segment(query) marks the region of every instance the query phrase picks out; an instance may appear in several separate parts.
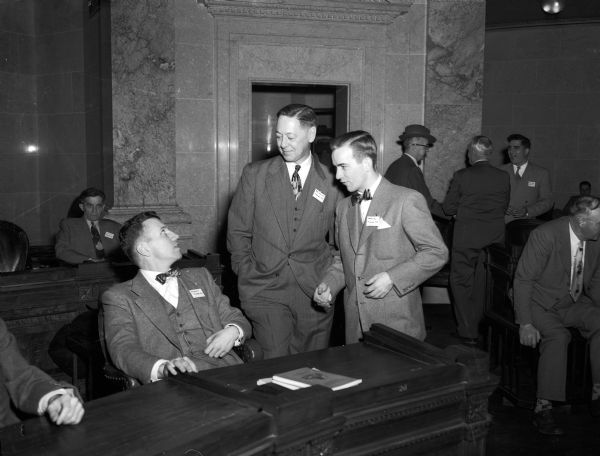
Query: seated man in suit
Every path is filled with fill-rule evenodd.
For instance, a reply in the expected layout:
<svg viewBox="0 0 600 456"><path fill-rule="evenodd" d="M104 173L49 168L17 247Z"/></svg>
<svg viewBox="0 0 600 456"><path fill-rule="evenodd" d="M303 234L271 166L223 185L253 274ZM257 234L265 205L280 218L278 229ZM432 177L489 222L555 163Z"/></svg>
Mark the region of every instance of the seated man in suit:
<svg viewBox="0 0 600 456"><path fill-rule="evenodd" d="M143 212L126 221L118 235L124 252L140 269L133 279L110 288L102 297L106 345L113 363L128 375L144 383L160 379L170 374L175 375L179 372L192 372L242 363L232 349L252 333L250 325L239 309L230 306L228 298L223 294L206 268L191 268L180 271L169 269L182 255L177 243L179 236L164 225L155 212Z"/></svg>
<svg viewBox="0 0 600 456"><path fill-rule="evenodd" d="M66 424L79 424L84 414L84 409L77 393L73 386L55 381L45 373L36 367L29 364L19 352L15 338L8 330L4 321L0 317L0 428L18 422L18 418L11 408L11 403L24 413L41 415L47 414L51 421L57 425Z"/></svg>
<svg viewBox="0 0 600 456"><path fill-rule="evenodd" d="M554 420L551 401L565 401L568 345L571 337L568 327L577 328L589 341L593 385L591 409L592 416L600 416L600 241L600 199L590 196L582 196L575 203L576 208L569 217L564 217L547 222L536 229L531 233L520 258L514 278L514 303L521 344L533 347L540 343L539 353L537 396L533 423L541 434L560 435L563 431Z"/></svg>
<svg viewBox="0 0 600 456"><path fill-rule="evenodd" d="M547 169L532 163L529 159L531 144L530 139L520 134L512 134L507 137L508 145L508 155L511 162L500 167L510 175L510 201L505 216L505 224L517 219L533 218L544 214L553 207L553 199L549 173Z"/></svg>
<svg viewBox="0 0 600 456"><path fill-rule="evenodd" d="M59 231L56 238L55 250L57 258L72 264L79 264L87 261L98 262L119 252L118 232L120 228L120 224L112 220L102 218L105 211L105 194L100 190L92 187L83 191L79 196L79 206L84 214L78 218L66 218L61 220Z"/></svg>

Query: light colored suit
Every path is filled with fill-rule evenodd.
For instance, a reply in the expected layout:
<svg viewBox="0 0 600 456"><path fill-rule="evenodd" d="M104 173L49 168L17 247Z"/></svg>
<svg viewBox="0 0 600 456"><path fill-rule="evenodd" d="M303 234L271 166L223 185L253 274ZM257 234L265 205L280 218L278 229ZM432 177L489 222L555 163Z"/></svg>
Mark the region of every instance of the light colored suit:
<svg viewBox="0 0 600 456"><path fill-rule="evenodd" d="M418 288L421 283L441 269L448 259L448 251L432 218L424 198L419 192L389 183L386 179L382 179L373 196L367 216L377 216L377 226L369 226L370 222L361 223L359 205L352 206L350 197L339 202L336 212L336 241L340 252L324 277L323 282L329 286L333 296L345 286L346 343L357 342L364 331L368 331L372 323L381 323L419 339L424 339L426 334L420 294ZM380 272L387 272L395 285L383 299L371 299L364 296L365 281Z"/></svg>
<svg viewBox="0 0 600 456"><path fill-rule="evenodd" d="M150 381L152 367L160 359L172 359L185 355L167 311L169 305L147 281L139 271L133 279L113 286L102 295L106 347L113 363L128 375L134 377L144 383ZM226 324L235 324L243 330L245 338L250 337L252 331L249 323L239 309L230 306L228 298L223 294L207 269L203 268L182 269L179 280L180 303L184 292L191 299L194 312L204 330L208 336L224 328ZM203 370L242 362L231 350L223 359L226 363L199 353L192 358L198 369Z"/></svg>
<svg viewBox="0 0 600 456"><path fill-rule="evenodd" d="M72 264L78 264L82 263L90 258L96 258L96 253L92 238L90 229L85 218L82 217L78 218L68 218L61 220L59 231L56 237L55 249L57 258ZM106 257L108 258L120 251L119 236L120 224L110 219L101 219L99 222L99 233Z"/></svg>
<svg viewBox="0 0 600 456"><path fill-rule="evenodd" d="M281 156L249 164L245 167L229 210L227 240L233 271L238 275L238 289L242 307L252 322L256 339L262 347L266 358L327 347L332 318L331 313L324 312L311 304L314 290L333 258L333 221L336 204L341 195L330 172L313 154L311 167L299 200L294 199L287 166Z"/></svg>
<svg viewBox="0 0 600 456"><path fill-rule="evenodd" d="M510 175L510 199L509 206L514 208L527 207L528 213L528 217L522 218L534 218L550 210L554 204L549 172L545 168L536 165L529 161L525 170L520 179L515 178L513 164L509 163L499 167ZM505 223L515 220L514 216L505 215Z"/></svg>
<svg viewBox="0 0 600 456"><path fill-rule="evenodd" d="M543 224L531 233L519 260L514 279L514 298L516 322L520 324L532 323L541 334L540 355L538 366L538 397L551 400L564 401L565 392L567 361L567 349L570 338L570 334L566 327L577 327L590 341L590 357L594 382L600 382L600 241L586 241L584 264L583 291L577 302L573 302L569 292L571 276L571 251L569 229L569 217L563 217Z"/></svg>

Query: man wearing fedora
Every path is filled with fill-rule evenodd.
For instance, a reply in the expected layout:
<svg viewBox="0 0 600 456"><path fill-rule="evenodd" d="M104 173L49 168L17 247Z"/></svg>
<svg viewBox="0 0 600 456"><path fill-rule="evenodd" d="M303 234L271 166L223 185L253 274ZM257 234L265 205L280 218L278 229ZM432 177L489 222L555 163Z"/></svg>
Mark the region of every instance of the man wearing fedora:
<svg viewBox="0 0 600 456"><path fill-rule="evenodd" d="M423 164L423 160L426 156L428 151L436 141L436 138L431 134L429 129L424 126L416 124L411 124L406 127L400 138L403 150L403 155L389 166L386 172L385 176L391 183L416 190L422 194L425 198L432 215L445 219L447 218L443 211L441 204L433 198L425 182L422 168Z"/></svg>

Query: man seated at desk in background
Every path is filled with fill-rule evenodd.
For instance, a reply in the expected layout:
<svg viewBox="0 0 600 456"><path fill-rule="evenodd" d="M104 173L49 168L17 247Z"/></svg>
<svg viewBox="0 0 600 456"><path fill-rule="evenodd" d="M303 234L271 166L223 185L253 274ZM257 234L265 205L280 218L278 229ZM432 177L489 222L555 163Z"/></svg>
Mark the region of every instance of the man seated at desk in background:
<svg viewBox="0 0 600 456"><path fill-rule="evenodd" d="M13 424L19 421L12 409L11 405L26 413L40 415L47 414L51 421L57 425L66 424L79 424L84 414L84 408L74 387L65 383L55 381L45 373L38 368L29 364L20 353L15 338L8 330L4 321L0 317L0 428Z"/></svg>
<svg viewBox="0 0 600 456"><path fill-rule="evenodd" d="M208 270L204 268L191 268L178 271L170 268L182 255L177 242L179 236L164 225L155 212L143 212L126 221L118 235L124 252L140 269L134 279L113 286L102 295L105 339L108 352L114 364L128 375L145 384L179 372L193 372L242 363L241 359L231 349L251 335L251 326L239 309L231 307L228 299L221 291Z"/></svg>
<svg viewBox="0 0 600 456"><path fill-rule="evenodd" d="M570 216L550 221L535 229L530 235L519 261L514 280L514 303L521 344L532 347L540 343L537 382L537 398L533 422L540 433L548 435L559 435L564 433L554 419L551 401L565 401L568 347L571 337L568 327L577 328L589 342L589 352L593 385L591 408L591 415L600 418L600 288L600 241L600 199L590 196L584 196L575 201L576 208Z"/></svg>
<svg viewBox="0 0 600 456"><path fill-rule="evenodd" d="M336 177L353 195L340 201L336 207L335 238L339 251L314 293L314 301L326 308L330 306L333 297L345 286L344 304L346 324L346 343L356 343L373 323L381 323L423 341L426 334L419 285L442 268L448 258L448 251L432 218L423 195L416 191L391 184L376 171L377 146L373 137L365 131L353 131L331 140L332 161L336 169Z"/></svg>
<svg viewBox="0 0 600 456"><path fill-rule="evenodd" d="M505 224L517 219L534 218L549 211L553 206L551 183L548 170L529 161L531 143L530 139L520 134L512 134L507 137L508 145L508 155L511 162L500 167L510 175L510 201L505 216Z"/></svg>
<svg viewBox="0 0 600 456"><path fill-rule="evenodd" d="M80 264L87 261L97 262L109 257L119 251L118 233L120 228L120 224L110 219L103 219L105 211L105 196L104 191L91 187L83 191L78 197L80 209L84 212L82 216L77 218L66 218L61 220L59 231L56 238L55 250L57 258L71 264Z"/></svg>
<svg viewBox="0 0 600 456"><path fill-rule="evenodd" d="M571 196L568 201L565 205L563 209L563 215L571 215L571 210L576 209L575 202L581 196L591 196L591 183L588 181L581 181L579 184L579 194Z"/></svg>

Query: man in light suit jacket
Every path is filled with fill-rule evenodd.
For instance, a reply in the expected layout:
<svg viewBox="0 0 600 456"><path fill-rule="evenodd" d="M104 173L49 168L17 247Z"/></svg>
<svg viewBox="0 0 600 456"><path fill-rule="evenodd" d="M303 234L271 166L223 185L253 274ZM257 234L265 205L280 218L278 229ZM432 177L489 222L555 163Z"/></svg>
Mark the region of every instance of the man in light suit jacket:
<svg viewBox="0 0 600 456"><path fill-rule="evenodd" d="M332 140L332 160L337 170L336 177L353 195L339 202L336 211L336 242L339 247L339 253L314 292L314 300L325 307L329 306L333 297L345 286L346 343L357 342L373 323L381 323L421 340L425 338L426 333L420 294L418 288L421 283L441 269L448 259L448 251L432 219L425 200L419 192L391 184L376 171L377 146L372 136L365 131L353 131Z"/></svg>
<svg viewBox="0 0 600 456"><path fill-rule="evenodd" d="M328 347L333 313L324 311L312 302L313 292L321 276L333 260L333 220L336 204L341 195L330 172L311 152L311 144L315 139L317 118L313 109L305 105L291 104L278 111L276 134L280 156L246 165L229 209L227 241L233 271L238 275L238 288L242 308L252 323L255 338L268 358L324 348Z"/></svg>
<svg viewBox="0 0 600 456"><path fill-rule="evenodd" d="M118 234L121 224L109 219L103 219L105 208L105 195L103 191L92 187L83 191L79 196L79 207L83 213L82 217L61 219L59 231L56 238L55 250L57 258L72 264L78 264L88 261L95 262L102 261L119 252L119 245Z"/></svg>
<svg viewBox="0 0 600 456"><path fill-rule="evenodd" d="M484 278L480 253L487 247L495 243L503 243L505 230L504 215L507 208L510 194L509 175L490 164L489 157L493 149L491 140L484 136L476 136L470 142L468 148L468 158L471 166L459 170L455 173L442 207L447 215L456 215L453 235L450 278L458 335L468 344L477 344L479 335L478 326L483 316L485 295L483 287L478 286Z"/></svg>
<svg viewBox="0 0 600 456"><path fill-rule="evenodd" d="M590 410L593 416L600 416L600 241L600 199L590 196L582 196L576 201L573 215L546 222L531 233L519 261L514 280L514 303L521 344L533 347L540 343L539 352L537 398L533 422L541 434L561 435L563 431L557 424L552 413L552 401L565 401L568 344L571 337L568 327L576 327L589 341L591 369L593 382L592 401Z"/></svg>
<svg viewBox="0 0 600 456"><path fill-rule="evenodd" d="M424 126L416 124L412 124L407 126L402 134L399 138L402 145L403 153L400 158L393 162L388 168L385 174L385 178L393 184L413 189L421 193L425 198L431 213L435 216L443 219L447 219L440 203L433 198L425 182L424 176L422 171L423 161L436 141L436 138L431 134L429 129Z"/></svg>
<svg viewBox="0 0 600 456"><path fill-rule="evenodd" d="M182 257L177 242L179 236L164 225L155 212L144 212L133 217L124 224L119 235L123 249L140 270L132 280L113 286L103 294L102 299L106 347L113 363L128 375L144 383L158 380L170 374L175 375L179 372L192 372L242 363L240 359L232 350L234 345L238 345L251 334L251 327L239 309L231 307L227 299L206 268L191 268L180 271L169 268Z"/></svg>
<svg viewBox="0 0 600 456"><path fill-rule="evenodd" d="M517 219L534 218L550 210L554 205L549 172L545 168L535 165L528 160L531 146L531 141L526 137L520 134L513 134L507 137L508 144L508 155L511 162L500 167L509 174L511 190L509 206L505 216L505 224Z"/></svg>
<svg viewBox="0 0 600 456"><path fill-rule="evenodd" d="M15 338L8 330L4 321L0 317L0 428L15 423L19 421L12 408L13 405L23 412L35 415L47 414L51 421L58 425L65 424L76 424L80 422L84 414L84 409L78 394L73 386L62 382L56 382L44 372L28 363L19 352Z"/></svg>

